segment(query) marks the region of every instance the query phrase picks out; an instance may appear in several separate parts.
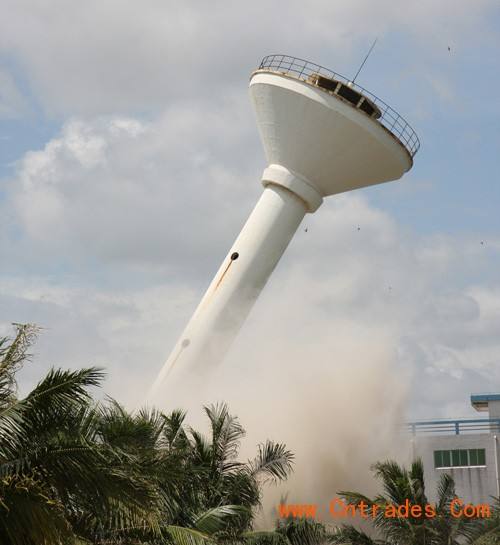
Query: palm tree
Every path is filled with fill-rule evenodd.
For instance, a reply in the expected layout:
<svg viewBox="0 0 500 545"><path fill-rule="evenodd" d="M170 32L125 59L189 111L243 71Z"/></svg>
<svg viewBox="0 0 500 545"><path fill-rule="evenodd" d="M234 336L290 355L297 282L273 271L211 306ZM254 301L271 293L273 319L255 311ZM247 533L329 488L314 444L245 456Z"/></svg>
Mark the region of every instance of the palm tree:
<svg viewBox="0 0 500 545"><path fill-rule="evenodd" d="M259 507L263 487L266 482L284 480L291 472L293 456L282 444L267 441L259 446L256 458L245 463L237 460L240 442L245 433L238 421L223 404L204 408L210 424L209 438L184 425L185 413L177 409L167 416L153 409L130 413L113 399L97 405L93 400L88 388L100 386L103 376L102 370L94 368L71 371L51 370L25 398L18 398L15 374L30 357L28 351L39 330L33 325L18 325L14 340L0 339L0 544L5 545L68 545L97 544L200 545L249 539L255 509Z"/></svg>
<svg viewBox="0 0 500 545"><path fill-rule="evenodd" d="M484 519L479 523L477 528L472 533L470 542L474 545L500 545L500 498L492 498L492 516Z"/></svg>
<svg viewBox="0 0 500 545"><path fill-rule="evenodd" d="M37 333L37 328L31 325L17 325L17 333L12 343L5 339L0 340L0 543L7 545L25 545L39 543L73 543L79 533L79 527L93 525L97 534L102 530L101 526L117 528L125 527L139 520L146 520L153 528L155 524L155 492L141 476L126 470L117 453L98 438L98 413L88 389L99 385L103 377L102 370L94 368L71 371L51 370L25 398L18 399L16 389L15 372L30 358L27 352Z"/></svg>
<svg viewBox="0 0 500 545"><path fill-rule="evenodd" d="M246 462L238 461L239 446L245 432L235 416L230 414L225 404L203 407L210 423L209 438L184 425L186 414L178 409L166 416L154 410L142 410L133 416L113 400L101 413L101 435L104 441L123 455L136 457L139 462L139 472L148 475L149 480L154 483L162 498L163 520L167 526L167 533L174 528L185 528L200 531L213 539L225 540L238 539L251 529L255 509L259 508L264 484L285 479L291 473L293 456L283 444L267 441L259 446L255 459Z"/></svg>
<svg viewBox="0 0 500 545"><path fill-rule="evenodd" d="M412 505L420 506L422 514L429 504L425 491L423 463L418 459L413 462L408 470L393 461L380 462L373 466L375 477L381 481L384 492L372 499L356 492L340 492L339 495L351 505L358 505L362 500L370 509L375 505L377 514L373 519L374 531L381 538L375 539L349 525L344 526L339 530L333 542L346 545L369 545L376 544L399 545L448 545L479 544L478 540L488 532L498 537L498 518L495 528L491 522L485 523L483 519L467 518L453 518L449 506L456 496L454 481L450 475L443 474L438 483L434 517L412 516L411 511L408 517L386 517L385 513L386 507L403 505L407 500Z"/></svg>

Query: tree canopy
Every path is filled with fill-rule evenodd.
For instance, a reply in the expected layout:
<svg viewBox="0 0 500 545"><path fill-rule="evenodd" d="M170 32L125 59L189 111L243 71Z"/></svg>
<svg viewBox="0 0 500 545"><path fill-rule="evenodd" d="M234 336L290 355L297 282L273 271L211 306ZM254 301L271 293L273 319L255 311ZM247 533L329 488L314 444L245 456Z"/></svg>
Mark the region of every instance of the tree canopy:
<svg viewBox="0 0 500 545"><path fill-rule="evenodd" d="M175 409L168 415L154 409L142 409L132 414L115 400L97 403L90 391L102 385L104 371L93 367L76 371L51 370L23 399L17 396L16 372L30 359L29 349L39 331L33 325L17 325L14 339L0 339L0 541L1 545L114 544L155 544L198 545L206 542L236 540L251 529L255 511L260 505L263 485L286 479L292 470L293 456L284 445L267 440L259 445L254 460L238 461L240 442L246 432L224 404L204 407L210 432L208 437L186 425L184 412Z"/></svg>

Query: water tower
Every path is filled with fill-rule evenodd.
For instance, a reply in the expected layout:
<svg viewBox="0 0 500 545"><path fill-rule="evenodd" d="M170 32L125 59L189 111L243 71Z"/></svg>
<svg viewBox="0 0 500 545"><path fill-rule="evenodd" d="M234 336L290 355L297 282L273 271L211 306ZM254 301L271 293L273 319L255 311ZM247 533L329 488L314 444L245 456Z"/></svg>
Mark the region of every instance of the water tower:
<svg viewBox="0 0 500 545"><path fill-rule="evenodd" d="M418 137L405 120L389 106L371 93L342 76L311 62L284 55L266 56L250 79L250 96L255 109L258 127L268 163L262 177L263 193L219 269L153 386L152 393L156 392L170 373L190 372L190 379L201 377L222 360L306 213L314 213L327 196L371 185L398 179L413 166L413 158L419 147Z"/></svg>

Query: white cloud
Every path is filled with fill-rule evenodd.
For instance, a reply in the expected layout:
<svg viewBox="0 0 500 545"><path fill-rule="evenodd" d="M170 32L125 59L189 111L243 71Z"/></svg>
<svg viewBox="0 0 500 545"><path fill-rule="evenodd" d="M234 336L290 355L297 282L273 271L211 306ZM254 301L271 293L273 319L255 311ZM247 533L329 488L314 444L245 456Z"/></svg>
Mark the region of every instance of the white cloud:
<svg viewBox="0 0 500 545"><path fill-rule="evenodd" d="M15 81L14 77L6 70L0 68L0 119L12 119L19 118L26 114L28 110L26 102Z"/></svg>
<svg viewBox="0 0 500 545"><path fill-rule="evenodd" d="M166 390L160 403L169 408L178 404L195 411L202 401L228 400L249 430L249 444L268 437L285 441L298 454L298 471L288 487L299 501L325 499L340 487L365 486L370 462L396 453L393 429L406 418L466 415L469 392L488 388L499 380L500 286L480 282L489 260L475 261L475 271L467 264L477 253L476 245L460 238L422 237L399 232L399 225L386 214L370 206L358 193L330 198L316 214L305 219L308 230L300 229L256 306L223 366L214 372L204 391L193 392L191 383L174 392ZM208 264L199 265L192 277L150 274L150 259L137 270L129 265L141 259L133 247L124 243L128 236L122 229L127 214L114 217L113 242L124 247L120 261L99 258L86 233L75 228L80 210L67 200L68 213L59 217L61 233L71 233L71 244L80 251L66 256L66 267L72 272L43 277L24 274L19 278L3 277L0 298L0 321L5 332L8 321L36 321L47 328L37 346L37 359L23 374L23 388L28 388L49 364L59 366L106 365L109 375L105 391L133 406L140 403L214 271ZM78 140L72 131L82 131L81 123L72 123L61 135L53 169L42 160L45 171L54 173L56 190L63 195L68 173L78 170L78 198L88 199L125 158L133 162L143 155L130 158L131 134L116 133L114 120L82 132L89 138L104 139L104 160L90 165L85 159L77 161L64 142ZM198 246L212 248L219 233L196 226L196 206L184 208L187 240L195 232ZM155 151L149 159L154 165L164 148L152 142L166 138L162 131L154 131L153 126L141 125L137 138L145 137ZM99 262L98 279L85 279L78 269L79 262ZM178 252L179 240L163 238L164 259ZM114 206L129 208L136 200L132 193ZM217 221L218 203L213 203L210 221ZM100 230L101 215L93 214L95 232ZM164 173L163 182L166 186L178 183ZM228 228L232 238L239 222L235 220ZM57 231L44 234L58 244ZM140 220L147 224L151 218L145 213ZM195 198L202 202L206 195L201 191ZM465 277L456 275L456 271L468 271ZM20 164L21 177L27 165ZM41 184L50 184L43 175ZM78 155L85 146L77 145Z"/></svg>
<svg viewBox="0 0 500 545"><path fill-rule="evenodd" d="M168 408L179 405L194 411L191 420L195 425L200 403L227 400L249 430L249 445L268 437L285 441L298 455L297 473L289 486L298 501L326 499L338 488L365 486L370 462L403 452L393 432L405 418L466 415L468 394L499 382L500 284L484 281L484 273L498 257L498 241L489 239L487 249L471 236L422 236L402 231L392 217L368 204L360 192L329 198L316 214L307 216L224 363L202 390L193 392L191 383L163 394L160 404ZM187 102L152 121L109 117L96 120L72 119L42 151L28 153L19 163L16 175L9 185L6 203L16 232L4 237L2 254L10 266L2 270L0 297L0 330L7 331L9 321L34 321L46 328L37 344L35 361L22 372L22 389L27 390L50 365L66 367L105 366L109 374L105 391L132 406L140 404L259 193L260 162L248 151L257 148L249 133L249 120L237 125L226 122L241 114L241 107L230 100L209 115L195 102Z"/></svg>
<svg viewBox="0 0 500 545"><path fill-rule="evenodd" d="M469 48L473 30L485 19L496 4L495 0L467 1L450 0L411 2L388 0L376 3L366 0L336 2L317 0L309 3L284 1L243 3L225 1L214 3L155 1L144 3L113 0L102 2L94 0L78 4L55 0L39 5L30 1L2 0L3 13L9 14L0 21L0 49L14 55L28 75L37 96L48 111L56 115L156 111L173 99L203 95L209 104L236 83L240 87L263 54L284 52L310 58L339 69L354 66L360 61L357 47L366 48L373 37L392 32L402 32L410 44L416 36L419 45L406 64L431 64L436 56L436 49L448 53L447 45L459 43L466 34ZM441 78L438 93L447 92L447 83ZM473 39L485 39L484 32Z"/></svg>
<svg viewBox="0 0 500 545"><path fill-rule="evenodd" d="M448 44L459 51L464 38L479 41L488 37L471 32L489 13L494 1L399 2L395 0L335 2L319 0L311 2L200 3L91 1L80 3L0 0L8 16L0 20L0 50L15 57L42 108L63 120L61 132L41 149L22 156L0 204L0 329L7 332L10 321L35 321L46 328L37 347L37 359L23 374L23 389L28 388L48 366L106 365L109 375L106 391L131 405L140 402L226 251L256 201L264 161L244 88L250 71L264 54L282 50L340 69L358 63L359 46L366 47L374 36L401 33L409 58L392 74L391 86L399 91L409 84L415 92L407 100L422 119L429 115L428 104L437 99L456 103L450 73L441 71ZM405 417L459 416L456 411L467 412L467 394L499 382L500 283L488 274L498 263L500 242L490 235L484 247L473 234L425 236L402 231L400 224L356 193L329 199L300 229L228 357L205 391L179 401L184 406L225 397L250 426L278 439L286 439L303 459L301 478L309 481L309 491L322 484L307 462L319 449L330 473L363 468L389 444L389 430L362 425L368 414L395 425ZM330 424L331 433L342 445L336 449L328 442L318 444L314 422L324 425L325 411L353 414ZM11 109L18 99L7 78L4 92ZM305 397L310 402L305 413L297 402ZM410 411L404 412L407 394L411 400ZM358 449L360 439L373 450Z"/></svg>
<svg viewBox="0 0 500 545"><path fill-rule="evenodd" d="M200 234L211 230L213 245L230 239L241 219L241 210L250 206L258 188L257 179L249 179L248 166L234 164L239 155L237 148L244 149L248 138L245 125L240 128L228 122L233 112L229 104L224 115L220 110L204 115L195 103L191 109L179 107L171 110L154 122L146 123L124 118L88 122L73 120L65 125L60 136L47 144L42 151L28 153L20 163L18 178L12 185L12 200L27 235L37 242L38 249L53 255L84 253L92 258L104 261L128 261L137 264L161 264L164 268L175 272L184 267L206 262L213 248L203 243Z"/></svg>
<svg viewBox="0 0 500 545"><path fill-rule="evenodd" d="M247 130L227 124L215 113L208 122L222 139L211 140L211 129L199 127L196 103L190 108L166 112L160 119L146 123L129 118L108 118L96 121L72 120L42 151L29 153L19 164L17 178L11 183L8 203L13 203L18 235L9 245L25 247L31 267L44 269L53 260L59 265L46 277L24 274L13 283L12 276L4 275L4 320L35 320L51 329L51 337L72 330L58 360L72 362L73 342L85 346L77 361L107 362L111 370L110 389L119 396L124 375L142 385L127 396L132 403L140 401L140 390L146 390L223 256L257 198L259 168L251 160L234 165L223 158L246 146ZM242 334L241 344L257 336L266 347L271 343L297 346L340 337L356 352L363 339L379 337L381 349L400 354L395 368L412 370L417 396L430 391L427 385L438 377L453 381L443 394L429 401L445 413L447 404L466 394L471 383L481 387L497 377L495 354L500 351L496 333L500 324L499 286L482 283L482 276L499 253L495 240L489 241L488 251L473 238L442 236L421 237L399 231L399 225L386 214L368 205L359 194L331 197L315 215L306 217L307 234L301 227ZM415 399L413 406L425 413L426 407Z"/></svg>

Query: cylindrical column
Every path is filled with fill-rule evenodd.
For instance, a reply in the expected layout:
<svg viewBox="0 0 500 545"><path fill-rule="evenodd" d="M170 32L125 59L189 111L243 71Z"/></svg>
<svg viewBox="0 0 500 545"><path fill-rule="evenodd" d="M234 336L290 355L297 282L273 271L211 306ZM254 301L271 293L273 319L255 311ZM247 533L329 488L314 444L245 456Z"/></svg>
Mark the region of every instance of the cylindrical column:
<svg viewBox="0 0 500 545"><path fill-rule="evenodd" d="M499 467L500 461L499 462L498 442L498 438L496 434L493 436L494 448L495 467L496 487L496 494L499 498L500 496L500 471Z"/></svg>
<svg viewBox="0 0 500 545"><path fill-rule="evenodd" d="M268 176L263 181L265 188L261 197L229 252L155 382L150 395L155 393L170 372L181 373L187 370L194 371L199 375L221 361L301 222L305 214L312 206L299 196L301 190L293 191L279 181L273 183ZM298 187L305 182L298 178L295 183ZM288 173L289 179L294 174Z"/></svg>

